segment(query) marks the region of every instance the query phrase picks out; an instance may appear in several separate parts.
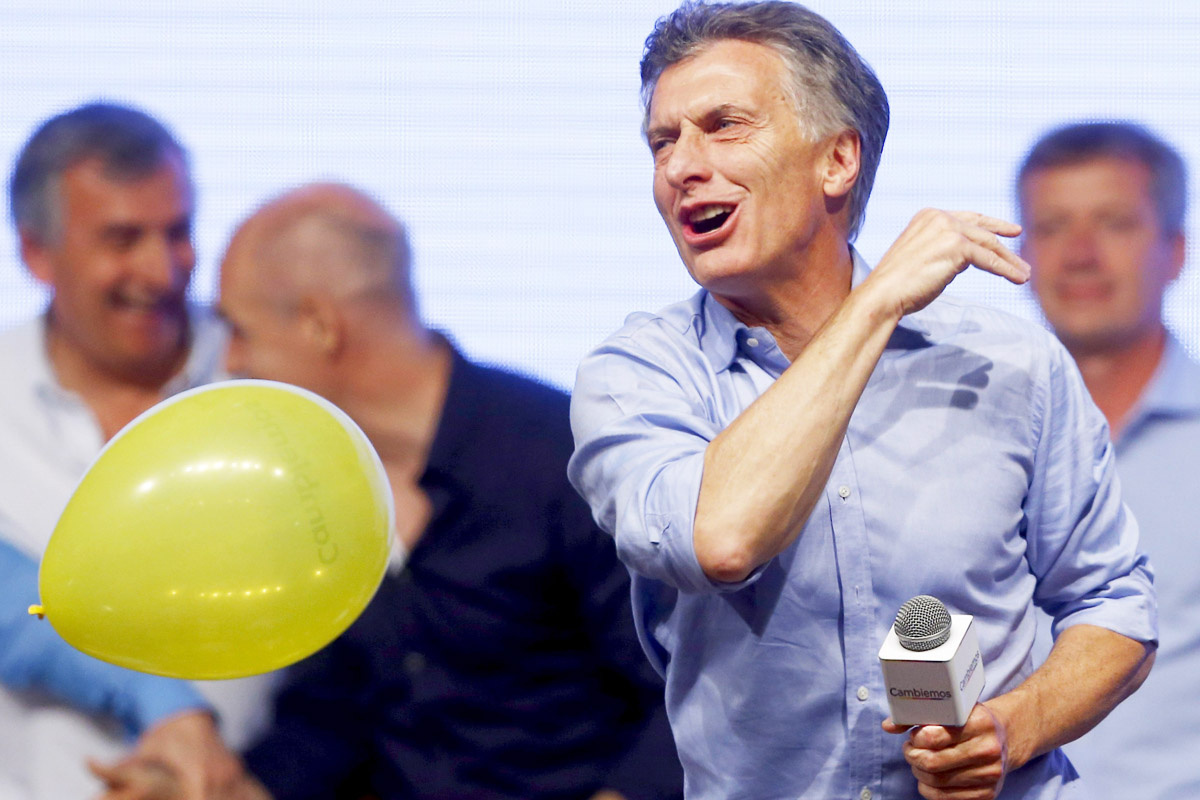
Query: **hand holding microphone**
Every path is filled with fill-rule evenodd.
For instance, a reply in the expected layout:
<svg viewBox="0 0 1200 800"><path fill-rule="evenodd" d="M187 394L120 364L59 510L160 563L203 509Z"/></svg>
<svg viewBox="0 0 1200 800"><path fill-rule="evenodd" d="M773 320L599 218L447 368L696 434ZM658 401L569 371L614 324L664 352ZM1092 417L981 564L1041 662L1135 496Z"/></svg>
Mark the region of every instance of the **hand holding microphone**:
<svg viewBox="0 0 1200 800"><path fill-rule="evenodd" d="M1003 722L986 705L977 702L985 683L982 659L971 615L951 615L940 599L920 594L902 605L879 653L891 715L882 725L888 733L910 733L903 754L918 781L921 794L927 798L994 798L1000 793L1007 768L1007 739Z"/></svg>

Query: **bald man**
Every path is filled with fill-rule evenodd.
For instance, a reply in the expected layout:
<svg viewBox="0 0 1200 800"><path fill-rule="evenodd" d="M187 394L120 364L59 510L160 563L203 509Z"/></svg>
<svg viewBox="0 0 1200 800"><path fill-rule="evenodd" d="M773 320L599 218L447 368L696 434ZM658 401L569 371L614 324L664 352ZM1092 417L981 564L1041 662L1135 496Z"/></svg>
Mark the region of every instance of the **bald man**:
<svg viewBox="0 0 1200 800"><path fill-rule="evenodd" d="M347 186L321 184L296 189L264 205L243 224L231 241L222 267L220 309L231 329L227 366L233 374L292 382L324 395L357 421L381 455L396 497L397 528L407 561L394 567L364 615L334 644L293 668L276 702L276 725L244 757L260 784L244 795L288 800L369 795L384 798L649 798L681 796L682 776L663 710L662 686L640 651L631 620L628 577L564 476L572 445L566 395L526 378L468 362L445 337L424 327L409 282L409 252L402 226L372 199Z"/></svg>
<svg viewBox="0 0 1200 800"><path fill-rule="evenodd" d="M432 512L427 494L417 488L434 437L456 356L444 338L426 329L419 318L408 277L409 251L402 226L372 200L347 186L314 185L297 189L267 204L243 224L231 241L222 267L220 309L231 330L226 365L231 374L291 382L323 395L352 415L369 435L387 469L396 501L398 534L405 551L413 549Z"/></svg>

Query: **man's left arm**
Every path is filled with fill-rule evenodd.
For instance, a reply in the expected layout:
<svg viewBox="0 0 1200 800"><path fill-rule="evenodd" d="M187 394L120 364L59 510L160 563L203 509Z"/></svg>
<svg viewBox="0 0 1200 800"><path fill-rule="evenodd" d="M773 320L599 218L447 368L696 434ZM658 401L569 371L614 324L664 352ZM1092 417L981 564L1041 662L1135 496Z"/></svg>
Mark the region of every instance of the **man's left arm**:
<svg viewBox="0 0 1200 800"><path fill-rule="evenodd" d="M978 704L962 728L927 726L913 730L904 749L925 798L989 799L999 794L1004 775L1033 759L1083 735L1142 684L1153 662L1156 645L1156 605L1149 562L1138 549L1137 524L1122 502L1113 451L1104 420L1092 402L1072 360L1055 340L1049 339L1046 372L1032 406L1037 435L1031 483L1024 510L1027 518L1026 556L1037 583L1033 600L1055 618L1056 643L1045 663L1011 691ZM894 734L906 731L888 720L883 727Z"/></svg>

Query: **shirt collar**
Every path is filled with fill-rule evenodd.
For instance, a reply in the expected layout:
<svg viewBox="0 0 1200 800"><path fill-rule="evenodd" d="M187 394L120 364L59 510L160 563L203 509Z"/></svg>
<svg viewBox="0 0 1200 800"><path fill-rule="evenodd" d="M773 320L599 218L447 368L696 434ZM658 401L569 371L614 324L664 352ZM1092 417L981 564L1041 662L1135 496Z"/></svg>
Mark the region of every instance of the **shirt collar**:
<svg viewBox="0 0 1200 800"><path fill-rule="evenodd" d="M778 350L770 333L762 327L750 328L741 322L706 290L702 290L697 294L700 310L693 323L697 328L701 349L707 356L714 370L720 372L728 369L737 357L740 349L751 339L758 340L765 345L764 353L771 349ZM871 269L856 249L851 246L852 266L852 290L860 285L870 273ZM924 309L901 319L899 326L907 328L922 337L928 336L929 331L924 323Z"/></svg>
<svg viewBox="0 0 1200 800"><path fill-rule="evenodd" d="M226 337L225 328L208 308L189 304L187 311L190 341L188 356L183 366L163 387L164 397L226 377L223 373L221 364ZM31 326L29 330L36 338L36 348L40 356L30 366L29 378L35 393L43 399L75 396L59 384L46 347L49 310L38 316L36 325Z"/></svg>
<svg viewBox="0 0 1200 800"><path fill-rule="evenodd" d="M1187 416L1200 414L1200 366L1189 357L1184 347L1173 334L1168 332L1163 356L1133 416L1135 420L1151 416Z"/></svg>
<svg viewBox="0 0 1200 800"><path fill-rule="evenodd" d="M34 341L30 343L30 351L38 354L29 365L28 378L33 391L40 400L47 401L52 400L65 394L66 390L62 389L53 370L47 348L47 327L48 311L38 317L35 324L27 326L23 335L32 336Z"/></svg>
<svg viewBox="0 0 1200 800"><path fill-rule="evenodd" d="M441 482L458 483L452 477L463 472L464 467L472 463L469 453L477 447L478 413L486 398L487 388L480 376L481 370L465 358L450 339L442 333L433 332L451 352L451 364L443 404L420 484L428 491ZM433 497L435 508L434 519L445 504Z"/></svg>

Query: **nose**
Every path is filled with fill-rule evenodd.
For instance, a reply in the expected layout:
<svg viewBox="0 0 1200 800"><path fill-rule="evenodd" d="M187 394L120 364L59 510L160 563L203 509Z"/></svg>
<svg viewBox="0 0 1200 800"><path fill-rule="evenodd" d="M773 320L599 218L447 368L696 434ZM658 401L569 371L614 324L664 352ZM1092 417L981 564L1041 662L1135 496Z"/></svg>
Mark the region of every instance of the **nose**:
<svg viewBox="0 0 1200 800"><path fill-rule="evenodd" d="M1073 227L1068 238L1066 253L1067 257L1067 266L1077 268L1093 266L1098 261L1099 246L1095 230L1091 225L1080 224Z"/></svg>
<svg viewBox="0 0 1200 800"><path fill-rule="evenodd" d="M136 261L139 278L154 289L162 291L183 289L188 283L195 264L195 250L190 238L180 239L168 233L145 236Z"/></svg>
<svg viewBox="0 0 1200 800"><path fill-rule="evenodd" d="M711 168L708 161L704 137L698 129L689 127L682 130L677 139L671 146L663 168L663 175L670 185L677 189L681 189L692 183L705 181L711 178Z"/></svg>

